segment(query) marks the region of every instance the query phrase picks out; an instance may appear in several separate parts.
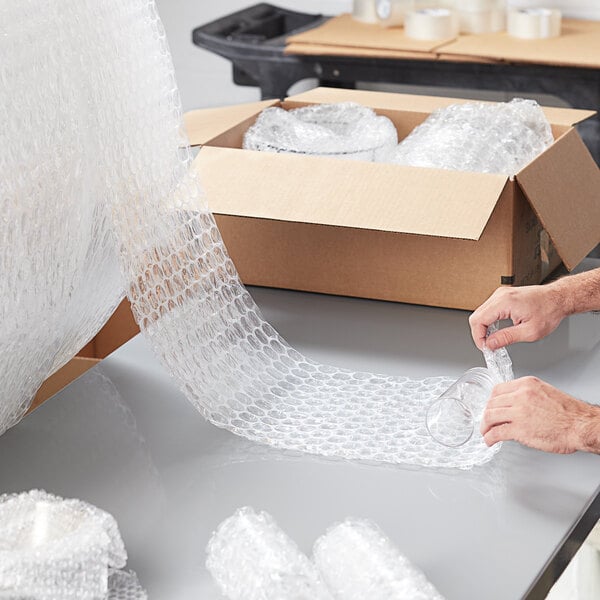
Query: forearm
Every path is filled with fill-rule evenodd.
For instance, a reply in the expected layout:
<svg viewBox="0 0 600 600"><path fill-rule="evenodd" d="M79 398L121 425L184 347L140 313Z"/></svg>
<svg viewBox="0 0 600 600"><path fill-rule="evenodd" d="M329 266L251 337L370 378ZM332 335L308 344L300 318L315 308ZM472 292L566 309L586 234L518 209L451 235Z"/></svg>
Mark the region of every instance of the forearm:
<svg viewBox="0 0 600 600"><path fill-rule="evenodd" d="M548 290L554 294L557 303L559 303L565 316L573 314L586 312L596 310L600 310L600 268L583 273L564 277L547 285Z"/></svg>

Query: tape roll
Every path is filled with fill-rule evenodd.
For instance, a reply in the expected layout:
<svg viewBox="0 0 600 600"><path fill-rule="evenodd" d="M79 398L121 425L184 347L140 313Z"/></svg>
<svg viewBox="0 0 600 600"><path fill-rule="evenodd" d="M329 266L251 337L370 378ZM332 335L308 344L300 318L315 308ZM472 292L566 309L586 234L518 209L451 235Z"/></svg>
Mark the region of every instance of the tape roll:
<svg viewBox="0 0 600 600"><path fill-rule="evenodd" d="M455 0L455 9L459 11L478 12L487 12L505 8L505 0Z"/></svg>
<svg viewBox="0 0 600 600"><path fill-rule="evenodd" d="M376 11L378 19L380 25L387 27L401 26L404 22L404 19L407 12L415 8L414 0L376 0Z"/></svg>
<svg viewBox="0 0 600 600"><path fill-rule="evenodd" d="M507 29L510 36L523 39L540 39L556 37L560 36L562 15L560 11L556 9L542 8L530 9L513 9L508 11L508 18Z"/></svg>
<svg viewBox="0 0 600 600"><path fill-rule="evenodd" d="M353 19L366 23L370 23L374 24L378 22L377 14L375 4L375 0L353 0L353 9L352 13Z"/></svg>
<svg viewBox="0 0 600 600"><path fill-rule="evenodd" d="M408 12L405 17L405 34L413 39L426 40L434 40L455 37L458 33L458 20L456 15L452 10L441 8L433 8Z"/></svg>
<svg viewBox="0 0 600 600"><path fill-rule="evenodd" d="M458 15L461 33L481 34L501 31L505 28L506 18L505 11L496 9L489 11L481 12L459 11Z"/></svg>

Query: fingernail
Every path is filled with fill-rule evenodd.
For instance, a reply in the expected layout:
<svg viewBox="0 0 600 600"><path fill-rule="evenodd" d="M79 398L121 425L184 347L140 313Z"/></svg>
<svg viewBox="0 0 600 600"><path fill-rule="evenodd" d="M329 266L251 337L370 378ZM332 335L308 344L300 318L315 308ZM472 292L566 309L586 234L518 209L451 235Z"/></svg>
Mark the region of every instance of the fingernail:
<svg viewBox="0 0 600 600"><path fill-rule="evenodd" d="M497 340L493 338L486 342L487 347L492 350L496 350L497 349L499 345Z"/></svg>

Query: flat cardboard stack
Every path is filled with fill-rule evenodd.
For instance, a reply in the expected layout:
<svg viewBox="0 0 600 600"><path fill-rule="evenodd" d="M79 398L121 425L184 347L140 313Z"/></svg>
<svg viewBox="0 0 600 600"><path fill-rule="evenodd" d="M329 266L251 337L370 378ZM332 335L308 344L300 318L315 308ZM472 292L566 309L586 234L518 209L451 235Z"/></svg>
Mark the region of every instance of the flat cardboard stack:
<svg viewBox="0 0 600 600"><path fill-rule="evenodd" d="M590 68L600 68L600 22L570 19L563 19L561 36L554 38L531 40L523 40L509 36L506 31L484 34L461 34L455 38L430 41L415 40L406 36L402 28L384 28L377 24L365 24L352 19L351 15L343 14L330 19L318 27L290 36L286 41L285 54L403 59L440 60L476 62L502 62L544 64Z"/></svg>
<svg viewBox="0 0 600 600"><path fill-rule="evenodd" d="M329 158L255 152L241 149L244 133L266 106L281 106L287 109L318 103L356 101L393 120L401 140L434 109L464 100L349 90L319 88L291 98L188 113L184 119L192 145L202 145L195 162L228 249L246 284L473 310L500 285L521 285L538 283L562 261L571 270L600 240L600 171L572 125L595 114L591 111L545 108L555 139L554 144L513 178L502 175L461 172L339 160Z"/></svg>

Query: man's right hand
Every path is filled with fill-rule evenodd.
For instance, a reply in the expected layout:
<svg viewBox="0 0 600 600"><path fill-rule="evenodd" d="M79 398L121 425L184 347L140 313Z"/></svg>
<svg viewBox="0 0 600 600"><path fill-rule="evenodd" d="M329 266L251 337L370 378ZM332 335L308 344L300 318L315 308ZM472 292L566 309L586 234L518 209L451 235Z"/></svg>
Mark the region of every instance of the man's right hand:
<svg viewBox="0 0 600 600"><path fill-rule="evenodd" d="M485 341L487 347L493 350L518 342L531 342L536 341L546 336L556 329L561 321L568 313L561 290L550 284L519 287L500 287L469 317L469 322L473 339L477 347L481 350ZM514 325L500 330L486 338L488 326L499 320L511 319Z"/></svg>

